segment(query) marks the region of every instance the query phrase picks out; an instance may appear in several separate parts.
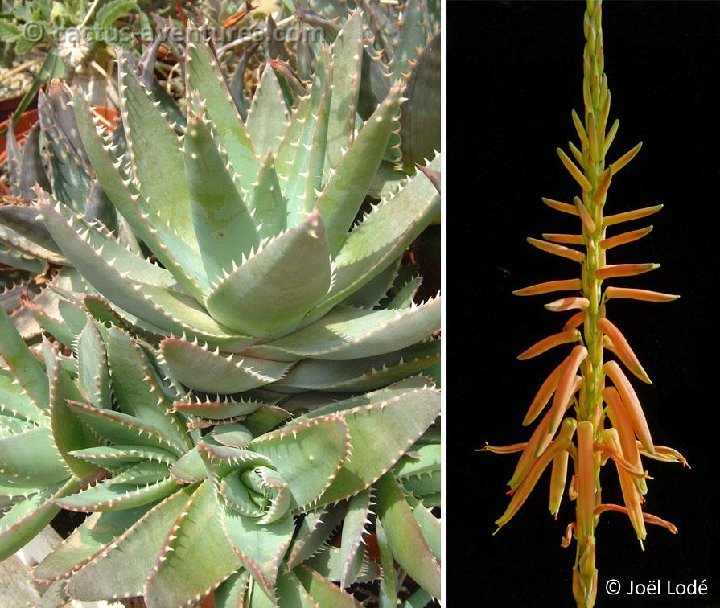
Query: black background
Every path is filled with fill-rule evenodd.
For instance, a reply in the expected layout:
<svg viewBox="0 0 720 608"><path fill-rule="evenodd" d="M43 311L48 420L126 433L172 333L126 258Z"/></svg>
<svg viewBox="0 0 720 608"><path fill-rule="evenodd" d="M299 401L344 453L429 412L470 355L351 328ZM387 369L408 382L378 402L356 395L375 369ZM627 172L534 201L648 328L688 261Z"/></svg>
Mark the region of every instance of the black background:
<svg viewBox="0 0 720 608"><path fill-rule="evenodd" d="M529 362L515 361L515 356L538 339L558 330L566 314L549 313L541 306L554 296L512 297L511 290L542 281L577 276L576 263L538 252L524 241L527 236L571 231L577 222L543 206L541 195L568 201L579 191L556 157L555 148L576 140L569 110L581 110L583 2L482 2L447 3L447 214L447 370L447 586L444 604L455 608L467 606L573 606L570 580L575 548L560 549L560 539L575 510L566 500L555 523L547 509L547 472L516 517L493 538L494 523L508 502L503 493L517 457L475 452L486 443L505 444L526 440L531 431L519 424L538 386L560 359L561 352L551 352ZM621 126L608 158L613 160L642 139L642 153L613 180L606 209L608 214L663 202L666 206L656 217L625 225L634 228L652 223L656 229L647 239L614 250L609 262L660 262L659 271L615 283L682 294L682 300L664 305L627 301L611 302L607 312L629 339L655 384L637 388L657 444L675 446L689 459L692 469L649 461L650 481L646 510L676 523L678 536L650 525L643 553L625 515L603 514L597 532L600 579L597 606L720 607L720 421L720 289L720 2L608 2L604 6L605 64L613 97L611 119L620 118ZM618 579L626 590L631 581L707 581L708 597L611 597L604 592L606 580ZM621 502L613 465L603 469L603 500Z"/></svg>

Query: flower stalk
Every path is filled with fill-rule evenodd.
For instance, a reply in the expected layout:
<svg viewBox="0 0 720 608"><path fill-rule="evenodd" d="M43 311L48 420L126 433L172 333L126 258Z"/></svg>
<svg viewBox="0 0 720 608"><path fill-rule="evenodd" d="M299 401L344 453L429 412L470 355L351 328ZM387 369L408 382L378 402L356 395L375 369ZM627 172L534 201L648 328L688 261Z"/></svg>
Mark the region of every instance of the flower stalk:
<svg viewBox="0 0 720 608"><path fill-rule="evenodd" d="M572 204L545 197L541 200L554 210L577 217L580 234L543 233L543 239L528 238L529 243L540 250L580 264L580 280L571 278L540 283L512 292L524 296L570 291L544 306L553 313L571 312L561 331L541 340L519 355L519 359L529 359L571 344L573 350L549 375L536 394L522 423L528 426L550 405L526 444L485 448L496 453L522 452L509 484L512 498L506 511L496 522L499 529L514 516L551 462L550 513L557 518L567 485L569 500L575 500L575 521L569 524L562 546L569 546L574 536L576 548L573 576L573 594L579 608L593 608L597 594L596 527L600 515L608 510L626 514L641 544L647 534L645 524L659 524L675 534L676 526L642 510L648 477L640 456L688 465L681 455L670 448L654 445L640 401L623 367L642 382L651 384L649 377L622 331L607 316L607 302L612 299L627 299L648 302L671 302L680 296L645 290L604 285L609 280L639 275L658 268L658 263L608 263L608 254L614 258L616 249L650 235L652 226L606 234L609 227L651 216L661 209L662 205L604 215L612 178L640 152L641 143L611 163L606 160L620 123L616 120L609 126L611 98L604 69L602 22L602 0L587 0L584 18L583 91L584 110L582 118L573 110L572 118L580 144L569 143L570 155L558 148L558 157L580 189ZM600 470L608 461L614 462L624 505L602 504Z"/></svg>

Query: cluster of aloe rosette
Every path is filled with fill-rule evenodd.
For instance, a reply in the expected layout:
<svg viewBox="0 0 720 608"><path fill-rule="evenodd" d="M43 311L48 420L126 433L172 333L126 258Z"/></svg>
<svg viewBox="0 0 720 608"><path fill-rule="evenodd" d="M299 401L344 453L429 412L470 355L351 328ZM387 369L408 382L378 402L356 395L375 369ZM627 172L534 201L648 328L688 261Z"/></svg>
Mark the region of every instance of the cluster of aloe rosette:
<svg viewBox="0 0 720 608"><path fill-rule="evenodd" d="M403 150L398 140L405 82L394 83L364 122L357 118L362 79L357 76L365 44L362 12L353 11L331 45L319 44L308 94L291 100L272 68L266 68L243 122L210 45L190 26L183 61L186 84L183 115L167 98L154 98L131 56L119 55L120 123L107 126L81 96L54 82L41 102L42 126L14 156L13 193L22 203L2 208L3 260L23 260L30 274L49 268L39 294L0 314L0 440L0 557L6 558L32 540L62 509L91 513L33 572L59 595L85 601L142 596L149 607L194 606L213 591L215 606L354 606L353 584L377 582L380 605L424 606L440 596L440 523L432 509L440 505L440 394L435 385L439 360L440 298L415 303L420 281L402 263L405 250L439 214L439 154L392 189L381 167ZM370 190L383 191L382 201L367 201ZM369 533L380 554L365 550ZM34 322L38 330L18 326L20 318Z"/></svg>
<svg viewBox="0 0 720 608"><path fill-rule="evenodd" d="M615 248L640 239L652 231L650 227L607 235L615 226L652 215L661 209L662 205L605 215L607 195L612 178L639 153L641 143L606 166L606 156L619 128L617 119L608 129L611 98L604 71L601 0L588 0L584 20L585 43L583 62L584 121L573 110L572 118L581 145L569 144L572 159L558 147L557 152L564 166L582 190L572 204L543 197L543 202L556 211L574 216L580 224L580 234L542 234L543 239L528 238L530 244L545 252L580 264L580 277L545 282L514 291L517 296L543 295L555 292L572 292L545 305L549 311L573 313L559 332L541 340L519 355L518 359L530 359L564 344L574 345L570 354L559 363L539 388L522 423L530 426L550 404L528 441L510 446L486 446L489 451L506 454L522 452L509 484L511 500L504 514L495 522L499 529L514 517L546 469L551 467L549 511L556 518L566 490L569 460L574 463L567 495L575 504L575 520L569 524L562 545L567 548L575 538L577 550L573 573L573 594L579 608L591 608L596 602L598 571L595 566L596 527L600 514L611 511L627 514L641 545L646 537L646 524L657 524L677 533L676 526L643 510L648 476L641 457L687 465L685 459L673 448L654 445L639 399L623 368L646 384L651 381L620 329L606 317L613 300L626 299L650 302L671 302L680 296L605 284L609 280L636 276L658 268L657 263L607 263ZM602 502L600 468L611 461L617 472L624 505ZM614 359L606 360L606 353L614 354Z"/></svg>

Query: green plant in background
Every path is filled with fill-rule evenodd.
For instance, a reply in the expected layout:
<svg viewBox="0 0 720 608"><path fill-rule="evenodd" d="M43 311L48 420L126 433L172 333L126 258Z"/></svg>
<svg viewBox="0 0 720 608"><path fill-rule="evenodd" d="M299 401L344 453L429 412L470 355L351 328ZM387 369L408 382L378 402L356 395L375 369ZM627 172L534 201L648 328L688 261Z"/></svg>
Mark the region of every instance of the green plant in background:
<svg viewBox="0 0 720 608"><path fill-rule="evenodd" d="M36 575L79 599L144 596L150 606L190 605L215 588L217 605L354 605L345 589L357 581L379 580L382 605L394 605L406 574L420 586L406 606L423 606L439 594L439 522L430 511L440 498L439 393L425 376L439 361L440 298L419 305L413 302L420 282L400 268L405 249L439 212L439 194L430 179L420 171L374 207L365 199L398 126L402 84L393 86L364 123L355 117L362 79L347 77L363 50L362 13L353 12L332 46L320 50L309 93L289 111L274 70L266 68L245 120L241 120L211 50L192 29L185 59L187 118L171 124L172 108L148 93L127 56L119 61L123 138L105 132L79 92L71 101L78 140L107 202L103 216L87 205L87 192L64 200L57 188L32 190L37 215L30 225L46 232L67 263L52 291L60 296L59 315L51 315L34 301L34 318L64 351L43 343L44 363L17 337L4 313L0 352L11 370L3 373L0 463L4 515L0 522L0 545L6 557L37 533L60 508L94 513L38 569ZM27 461L12 453L28 432L47 447ZM363 553L369 517L379 549L381 569ZM424 168L431 176L439 167L439 155Z"/></svg>
<svg viewBox="0 0 720 608"><path fill-rule="evenodd" d="M537 295L563 291L571 293L546 305L548 311L573 313L560 332L544 339L524 351L518 358L529 359L563 344L573 345L572 351L545 380L531 404L522 424L529 425L551 404L527 442L503 448L488 445L489 450L501 453L522 452L509 484L512 497L506 512L495 522L501 528L516 514L547 467L551 467L549 510L556 516L565 491L570 457L574 468L568 494L576 504L575 521L569 524L563 546L569 546L573 537L576 541L576 556L573 574L573 593L578 607L589 608L595 605L598 575L595 562L596 530L599 515L611 511L627 514L642 546L648 523L660 525L675 533L675 526L642 510L648 477L640 457L687 464L679 453L668 447L654 445L640 402L621 365L645 384L651 381L621 331L606 316L612 300L621 298L653 302L669 302L680 296L607 285L608 280L639 275L657 268L657 264L607 263L615 248L648 235L651 226L608 236L608 228L655 214L662 206L643 208L607 216L604 209L611 180L640 151L640 144L608 165L605 159L619 127L617 119L609 128L610 96L604 71L601 0L588 0L584 20L585 45L583 61L584 121L574 111L572 115L581 146L569 143L572 159L558 148L559 158L581 189L581 195L574 198L574 205L550 199L542 199L551 208L578 218L581 234L543 234L543 239L528 238L529 243L545 252L565 258L581 266L580 278L550 281L515 291L516 295ZM600 476L601 467L611 461L617 471L624 505L603 503ZM606 350L616 359L605 360ZM583 246L584 252L571 246Z"/></svg>

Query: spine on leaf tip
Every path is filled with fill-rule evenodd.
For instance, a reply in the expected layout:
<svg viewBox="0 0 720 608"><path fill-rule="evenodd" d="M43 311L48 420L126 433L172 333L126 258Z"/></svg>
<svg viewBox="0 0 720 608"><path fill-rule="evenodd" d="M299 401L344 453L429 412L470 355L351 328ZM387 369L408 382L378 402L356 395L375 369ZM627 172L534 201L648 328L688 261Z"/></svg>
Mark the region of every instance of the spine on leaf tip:
<svg viewBox="0 0 720 608"><path fill-rule="evenodd" d="M570 523L563 547L576 540L576 555L573 570L573 594L579 608L593 608L597 594L596 529L599 516L606 511L626 514L642 547L647 523L663 526L675 534L675 525L641 510L647 486L641 455L688 466L684 458L673 449L654 445L640 402L626 371L648 384L651 380L621 330L608 317L608 301L621 298L652 302L670 302L680 296L605 284L613 279L638 275L658 268L654 263L618 263L615 258L622 245L647 237L653 227L615 231L615 226L650 216L663 208L659 205L605 215L605 209L612 180L639 152L641 143L611 162L607 157L620 122L609 124L611 97L604 69L601 0L587 0L583 24L585 39L582 89L584 108L582 115L571 112L580 147L570 143L570 155L558 148L558 157L580 189L572 204L545 197L542 202L557 211L577 217L578 234L543 233L543 239L528 238L531 245L543 251L580 264L580 276L546 281L513 292L524 296L565 292L557 299L545 305L549 311L571 314L561 331L530 346L517 358L526 359L571 346L573 351L548 375L533 400L522 424L538 423L528 442L505 447L487 446L494 453L522 452L509 485L511 500L506 512L495 522L501 528L515 515L547 467L551 468L550 513L557 518L567 486L570 501L575 500L575 521ZM624 505L602 503L600 468L611 460L615 465Z"/></svg>

